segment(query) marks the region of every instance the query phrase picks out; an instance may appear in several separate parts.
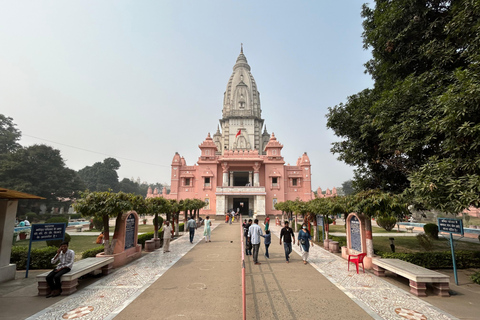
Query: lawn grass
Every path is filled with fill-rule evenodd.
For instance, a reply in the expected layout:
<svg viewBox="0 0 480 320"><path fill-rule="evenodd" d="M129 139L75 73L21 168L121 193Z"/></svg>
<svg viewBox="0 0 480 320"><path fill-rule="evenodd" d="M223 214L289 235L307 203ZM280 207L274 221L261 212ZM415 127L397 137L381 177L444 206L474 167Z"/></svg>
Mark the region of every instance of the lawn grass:
<svg viewBox="0 0 480 320"><path fill-rule="evenodd" d="M92 248L98 247L99 245L95 243L97 237L96 235L88 236L77 236L73 235L69 244L69 249L72 249L76 254L76 255L80 254L85 251ZM32 248L40 248L47 247L46 241L32 242ZM16 241L15 246L24 246L28 247L30 240L19 240L21 241Z"/></svg>
<svg viewBox="0 0 480 320"><path fill-rule="evenodd" d="M395 249L397 253L405 253L422 252L426 252L419 244L415 236L410 237L394 237ZM373 244L374 250L385 252L391 252L389 237L373 237ZM480 250L480 243L476 243L459 241L455 241L455 250ZM438 239L440 240L433 240L433 251L450 251L450 245L448 240L443 238ZM339 238L346 239L346 237L337 237Z"/></svg>
<svg viewBox="0 0 480 320"><path fill-rule="evenodd" d="M346 230L344 225L330 225L329 228L329 232L337 232L346 233ZM386 233L397 232L396 229L396 228L391 231L386 231L385 229L378 227L372 226L372 233ZM400 233L404 232L405 231L400 231Z"/></svg>

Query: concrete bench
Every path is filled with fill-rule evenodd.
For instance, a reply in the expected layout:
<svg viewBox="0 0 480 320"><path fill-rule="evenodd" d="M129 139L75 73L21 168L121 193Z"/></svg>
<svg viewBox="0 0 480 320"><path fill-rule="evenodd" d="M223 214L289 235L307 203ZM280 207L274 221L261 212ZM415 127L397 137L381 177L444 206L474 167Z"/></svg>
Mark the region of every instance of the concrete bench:
<svg viewBox="0 0 480 320"><path fill-rule="evenodd" d="M69 295L75 292L77 287L78 283L77 279L84 275L92 272L96 270L101 268L103 274L108 274L110 269L109 265L114 262L114 257L107 257L95 258L86 258L74 263L72 270L62 276L62 295ZM47 295L50 289L46 280L46 278L50 271L37 275L38 289L38 295L43 296Z"/></svg>
<svg viewBox="0 0 480 320"><path fill-rule="evenodd" d="M388 270L401 276L409 279L410 291L413 294L417 296L426 296L426 283L431 283L435 294L444 297L450 296L449 291L449 276L416 265L399 259L384 259L374 258L372 262L373 264L374 274L380 277L385 277L385 270Z"/></svg>

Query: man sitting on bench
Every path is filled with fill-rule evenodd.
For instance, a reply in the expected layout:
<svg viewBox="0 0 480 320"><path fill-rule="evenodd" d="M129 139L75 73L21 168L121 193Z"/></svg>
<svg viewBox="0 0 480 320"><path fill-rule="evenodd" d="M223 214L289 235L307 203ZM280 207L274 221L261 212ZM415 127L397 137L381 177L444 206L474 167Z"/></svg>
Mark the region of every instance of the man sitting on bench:
<svg viewBox="0 0 480 320"><path fill-rule="evenodd" d="M64 274L69 272L73 266L75 255L73 250L68 249L68 242L62 242L54 258L52 258L51 263L53 264L60 260L58 265L47 275L46 280L49 286L51 291L46 295L46 298L59 296L61 293L61 278Z"/></svg>

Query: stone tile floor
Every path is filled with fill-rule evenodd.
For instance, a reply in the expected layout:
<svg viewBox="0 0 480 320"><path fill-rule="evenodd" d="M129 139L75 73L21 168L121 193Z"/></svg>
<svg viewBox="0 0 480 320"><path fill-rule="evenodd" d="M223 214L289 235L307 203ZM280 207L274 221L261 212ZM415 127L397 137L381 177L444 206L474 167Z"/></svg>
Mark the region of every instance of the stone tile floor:
<svg viewBox="0 0 480 320"><path fill-rule="evenodd" d="M171 252L164 254L161 249L145 256L120 269L89 286L30 317L27 319L73 319L77 318L88 319L112 319L188 252L196 244L203 239L201 229L195 233L194 245L190 244L188 237L180 237L171 243ZM347 261L316 246L311 249L309 260L310 264L354 301L375 319L458 319L407 292L375 276L369 272L357 274L354 268L347 272ZM278 236L281 227L271 226L272 233ZM293 250L300 254L299 246L295 245ZM214 223L212 227L212 232L218 224Z"/></svg>

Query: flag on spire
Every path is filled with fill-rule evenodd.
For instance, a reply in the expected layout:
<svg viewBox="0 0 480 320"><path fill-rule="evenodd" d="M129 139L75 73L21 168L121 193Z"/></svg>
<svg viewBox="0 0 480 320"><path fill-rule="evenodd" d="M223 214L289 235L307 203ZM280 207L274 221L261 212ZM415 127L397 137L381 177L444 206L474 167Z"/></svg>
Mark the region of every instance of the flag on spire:
<svg viewBox="0 0 480 320"><path fill-rule="evenodd" d="M235 137L236 139L241 133L241 128L237 133Z"/></svg>

